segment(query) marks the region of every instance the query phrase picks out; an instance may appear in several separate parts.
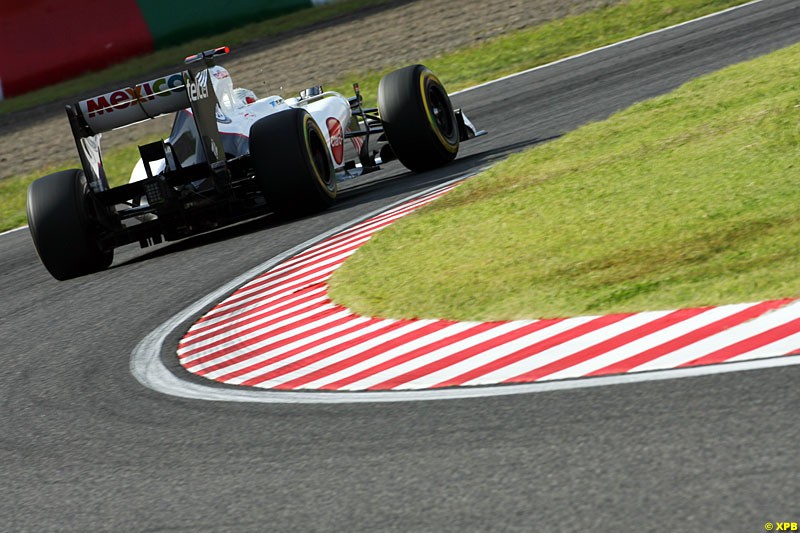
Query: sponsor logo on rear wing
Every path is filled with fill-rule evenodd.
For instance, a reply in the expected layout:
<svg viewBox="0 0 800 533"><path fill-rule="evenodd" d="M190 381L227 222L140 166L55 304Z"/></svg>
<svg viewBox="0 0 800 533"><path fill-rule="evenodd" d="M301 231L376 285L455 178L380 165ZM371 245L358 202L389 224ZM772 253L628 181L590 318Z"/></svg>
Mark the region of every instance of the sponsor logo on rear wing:
<svg viewBox="0 0 800 533"><path fill-rule="evenodd" d="M75 107L82 118L83 126L78 134L83 137L102 133L150 118L192 107L196 103L209 97L209 76L208 67L214 66L214 57L229 53L231 48L224 46L191 55L184 60L189 69L129 87L119 89L78 102Z"/></svg>
<svg viewBox="0 0 800 533"><path fill-rule="evenodd" d="M78 102L77 106L84 120L94 134L105 132L143 120L190 107L190 97L184 81L184 73L180 72L152 80L130 87L119 89ZM207 93L207 83L201 85L199 79L197 83L192 83L192 93L195 97L199 94Z"/></svg>

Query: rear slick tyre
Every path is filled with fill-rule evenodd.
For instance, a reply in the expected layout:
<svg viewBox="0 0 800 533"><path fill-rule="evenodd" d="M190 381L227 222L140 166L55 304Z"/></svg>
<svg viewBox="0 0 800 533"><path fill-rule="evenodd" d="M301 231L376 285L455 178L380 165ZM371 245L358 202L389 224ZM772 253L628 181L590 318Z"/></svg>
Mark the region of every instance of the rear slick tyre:
<svg viewBox="0 0 800 533"><path fill-rule="evenodd" d="M445 88L434 74L423 65L412 65L388 74L381 80L378 91L378 107L386 138L394 153L403 165L414 171L419 172L439 167L451 161L456 157L459 147L459 131L453 107Z"/></svg>
<svg viewBox="0 0 800 533"><path fill-rule="evenodd" d="M296 216L324 210L335 203L338 190L333 164L324 135L310 114L302 109L293 108L259 119L250 129L250 154L256 178L270 206L281 216Z"/></svg>
<svg viewBox="0 0 800 533"><path fill-rule="evenodd" d="M102 250L98 242L99 228L89 215L88 188L83 172L79 170L66 170L49 175L36 180L29 186L27 196L27 215L29 227L36 250L43 264L53 277L59 280L66 280L106 269L113 262L113 250Z"/></svg>

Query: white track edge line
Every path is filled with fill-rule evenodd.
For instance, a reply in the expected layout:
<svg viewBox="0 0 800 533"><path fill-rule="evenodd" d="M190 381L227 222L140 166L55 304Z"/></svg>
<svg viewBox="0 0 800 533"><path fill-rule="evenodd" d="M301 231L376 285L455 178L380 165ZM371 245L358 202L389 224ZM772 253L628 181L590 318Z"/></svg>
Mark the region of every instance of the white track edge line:
<svg viewBox="0 0 800 533"><path fill-rule="evenodd" d="M27 225L12 229L4 232L0 233L0 237L7 235L26 229L28 229Z"/></svg>

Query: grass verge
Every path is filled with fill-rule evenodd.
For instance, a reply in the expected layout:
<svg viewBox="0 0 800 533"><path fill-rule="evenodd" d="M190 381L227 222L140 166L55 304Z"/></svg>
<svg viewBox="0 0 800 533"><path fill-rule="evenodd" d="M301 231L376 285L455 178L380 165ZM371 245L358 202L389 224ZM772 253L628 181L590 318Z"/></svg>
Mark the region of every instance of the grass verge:
<svg viewBox="0 0 800 533"><path fill-rule="evenodd" d="M48 166L36 172L0 180L0 232L22 226L27 224L26 209L26 201L27 189L31 182L40 177L62 170L78 168L80 164L76 153L75 162ZM128 181L132 170L139 158L138 145L134 144L112 150L102 156L111 186L118 186ZM142 144L158 140L158 136L140 139Z"/></svg>
<svg viewBox="0 0 800 533"><path fill-rule="evenodd" d="M330 282L332 298L364 315L489 320L582 315L711 305L800 296L800 189L797 178L800 159L800 100L795 81L800 75L800 46L795 46L693 81L665 96L633 106L603 122L587 125L559 140L515 156L467 182L432 205L383 231L347 261Z"/></svg>
<svg viewBox="0 0 800 533"><path fill-rule="evenodd" d="M632 0L624 4L600 9L498 37L465 49L431 58L418 58L433 70L451 91L472 85L578 53L740 4L746 0ZM27 175L0 180L0 232L16 227L25 222L25 191L29 182L58 168L73 168L77 166L77 162L45 168ZM394 68L383 71L347 73L338 81L326 84L326 88L349 94L353 91L348 82L359 81L363 93L374 100L380 78ZM152 68L169 58L170 65L181 54L212 46L208 43L236 42L235 38L225 35L187 44L183 47L160 53L153 57L140 59ZM126 161L117 154L136 152L135 145L108 151L104 157L109 175L128 177L133 166L117 166L115 161ZM379 3L384 0L353 0L330 6L353 6ZM101 84L101 79L86 78L85 83ZM115 73L103 80L133 75ZM318 9L312 12L320 16L326 12ZM240 30L252 38L247 28Z"/></svg>

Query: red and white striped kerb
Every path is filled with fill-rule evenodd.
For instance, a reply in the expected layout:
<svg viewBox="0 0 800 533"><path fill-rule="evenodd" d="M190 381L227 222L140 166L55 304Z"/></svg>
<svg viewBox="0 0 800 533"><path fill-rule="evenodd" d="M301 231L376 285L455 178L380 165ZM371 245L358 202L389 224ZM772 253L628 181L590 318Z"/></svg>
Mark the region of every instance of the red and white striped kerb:
<svg viewBox="0 0 800 533"><path fill-rule="evenodd" d="M179 342L178 355L182 367L193 373L222 383L276 390L323 390L332 391L413 390L550 381L690 367L777 357L800 353L800 299L786 299L712 307L555 319L496 322L457 322L445 320L398 320L360 316L328 299L326 281L339 266L377 231L452 189L452 185L407 202L357 224L309 248L250 281L199 319Z"/></svg>

